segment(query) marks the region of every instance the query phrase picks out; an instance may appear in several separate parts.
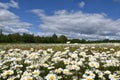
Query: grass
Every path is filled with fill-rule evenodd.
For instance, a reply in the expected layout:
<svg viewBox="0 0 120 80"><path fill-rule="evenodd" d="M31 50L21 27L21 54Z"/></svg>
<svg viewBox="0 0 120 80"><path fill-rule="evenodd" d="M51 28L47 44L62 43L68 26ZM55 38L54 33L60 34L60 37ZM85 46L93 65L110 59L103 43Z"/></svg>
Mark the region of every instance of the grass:
<svg viewBox="0 0 120 80"><path fill-rule="evenodd" d="M52 48L54 50L58 50L63 51L65 47L69 47L71 51L73 51L79 48L80 47L88 45L86 46L89 47L91 48L91 46L94 46L95 48L95 50L101 50L99 51L103 50L103 48L107 47L108 49L113 48L116 50L120 50L120 44L118 43L103 43L95 44L97 43L93 44L44 44L30 43L24 43L26 44L22 43L2 43L4 44L0 44L0 49L5 49L16 48L29 50L30 48L41 49L45 49L45 50L49 48Z"/></svg>

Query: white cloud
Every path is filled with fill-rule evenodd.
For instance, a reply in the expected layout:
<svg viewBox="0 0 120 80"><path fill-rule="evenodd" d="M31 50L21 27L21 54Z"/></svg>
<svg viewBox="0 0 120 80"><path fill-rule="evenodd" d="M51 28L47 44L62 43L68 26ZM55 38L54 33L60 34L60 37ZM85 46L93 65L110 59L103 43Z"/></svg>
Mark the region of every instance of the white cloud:
<svg viewBox="0 0 120 80"><path fill-rule="evenodd" d="M44 10L39 9L35 9L30 11L36 14L40 17L45 16L44 11Z"/></svg>
<svg viewBox="0 0 120 80"><path fill-rule="evenodd" d="M30 31L28 30L31 25L30 23L20 21L18 16L17 16L13 13L9 11L4 9L0 9L0 27L4 32L5 33L14 33L19 32L20 33L27 32L27 33Z"/></svg>
<svg viewBox="0 0 120 80"><path fill-rule="evenodd" d="M13 0L12 0L8 3L4 3L0 2L0 10L1 8L4 9L9 9L10 7L15 8L19 8L18 3Z"/></svg>
<svg viewBox="0 0 120 80"><path fill-rule="evenodd" d="M67 35L70 38L76 38L93 39L107 39L105 38L114 39L120 39L120 32L119 34L120 30L120 19L114 20L110 19L112 18L108 18L104 15L106 14L96 14L84 13L80 11L74 12L69 12L65 10L60 10L55 12L54 15L46 15L42 12L41 14L41 9L39 12L38 8L35 13L34 11L32 12L38 15L40 19L41 23L42 22L39 26L44 32L42 32L47 34L51 33L54 33ZM43 16L39 16L39 15L45 15Z"/></svg>
<svg viewBox="0 0 120 80"><path fill-rule="evenodd" d="M78 4L80 8L83 8L85 6L85 2L82 1Z"/></svg>
<svg viewBox="0 0 120 80"><path fill-rule="evenodd" d="M119 2L120 2L120 0L114 0L112 1Z"/></svg>
<svg viewBox="0 0 120 80"><path fill-rule="evenodd" d="M4 33L8 34L9 33L15 33L19 32L20 33L25 33L23 32L27 33L30 33L29 29L31 25L30 23L20 21L19 16L18 16L12 12L7 9L12 8L19 8L18 3L13 0L12 0L8 3L1 3L0 1L0 29L2 29Z"/></svg>

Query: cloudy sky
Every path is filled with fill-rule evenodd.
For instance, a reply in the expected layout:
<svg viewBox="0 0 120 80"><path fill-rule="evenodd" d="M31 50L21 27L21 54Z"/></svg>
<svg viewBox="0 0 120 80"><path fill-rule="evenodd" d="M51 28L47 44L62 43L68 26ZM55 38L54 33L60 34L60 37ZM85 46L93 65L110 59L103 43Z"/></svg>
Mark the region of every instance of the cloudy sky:
<svg viewBox="0 0 120 80"><path fill-rule="evenodd" d="M54 33L58 34L56 35L61 35L63 34L70 38L88 39L92 40L99 39L120 39L120 0L0 0L0 27L3 31L5 34L14 33L18 33L16 32L23 33L29 33L42 36L48 36L53 34Z"/></svg>

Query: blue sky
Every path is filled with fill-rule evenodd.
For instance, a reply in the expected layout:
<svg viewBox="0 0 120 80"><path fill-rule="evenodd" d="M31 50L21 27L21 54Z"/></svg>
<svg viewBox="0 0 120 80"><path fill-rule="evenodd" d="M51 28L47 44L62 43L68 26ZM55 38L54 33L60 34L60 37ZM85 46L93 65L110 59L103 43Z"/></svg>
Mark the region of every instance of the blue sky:
<svg viewBox="0 0 120 80"><path fill-rule="evenodd" d="M0 28L2 28L4 33L6 33L6 34L19 32L20 33L31 33L37 35L44 36L42 35L47 36L51 35L54 33L58 34L56 35L61 35L63 34L70 38L77 38L82 39L80 38L89 39L114 39L119 39L120 33L120 0L0 0L0 19L1 23L0 24Z"/></svg>

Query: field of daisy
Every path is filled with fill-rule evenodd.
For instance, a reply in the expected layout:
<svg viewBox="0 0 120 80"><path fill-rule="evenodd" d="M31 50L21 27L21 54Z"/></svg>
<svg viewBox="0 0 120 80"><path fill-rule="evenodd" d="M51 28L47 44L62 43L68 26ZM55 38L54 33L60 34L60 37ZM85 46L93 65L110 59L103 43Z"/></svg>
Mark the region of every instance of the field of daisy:
<svg viewBox="0 0 120 80"><path fill-rule="evenodd" d="M0 47L0 80L120 80L120 44L114 44L110 43L112 44L1 44Z"/></svg>

